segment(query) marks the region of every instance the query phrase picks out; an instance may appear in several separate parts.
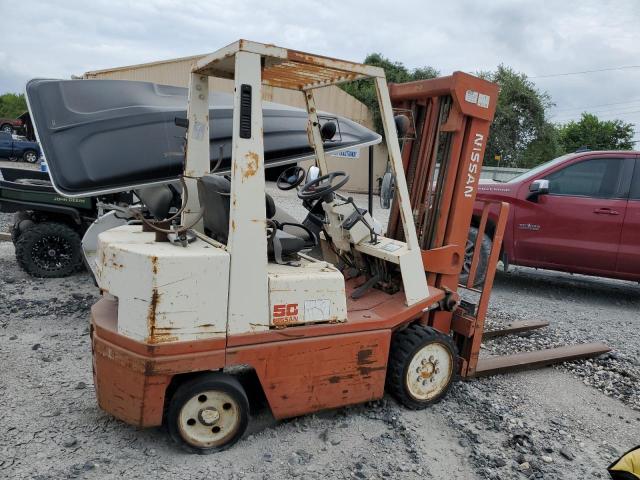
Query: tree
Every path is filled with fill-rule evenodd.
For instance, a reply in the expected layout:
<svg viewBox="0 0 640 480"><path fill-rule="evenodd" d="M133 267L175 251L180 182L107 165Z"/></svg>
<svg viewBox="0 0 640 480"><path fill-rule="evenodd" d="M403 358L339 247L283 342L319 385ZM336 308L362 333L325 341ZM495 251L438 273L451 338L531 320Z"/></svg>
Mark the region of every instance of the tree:
<svg viewBox="0 0 640 480"><path fill-rule="evenodd" d="M432 67L428 66L417 68L410 70L400 62L394 62L388 59L379 53L373 53L366 56L364 63L369 65L376 66L383 68L385 72L387 81L394 83L402 83L410 81L434 78L439 76L439 71ZM375 86L372 80L368 79L348 83L341 85L343 90L356 98L367 106L372 113L375 127L378 132L382 132L382 126Z"/></svg>
<svg viewBox="0 0 640 480"><path fill-rule="evenodd" d="M572 152L582 147L586 147L593 150L629 150L633 148L634 144L632 140L634 133L634 125L618 119L614 120L600 121L596 115L584 112L579 121L571 121L566 124L557 126L559 142L563 153Z"/></svg>
<svg viewBox="0 0 640 480"><path fill-rule="evenodd" d="M495 116L491 127L485 155L485 164L496 164L495 157L500 156L500 166L530 167L554 157L557 153L557 141L553 126L547 121L546 110L553 105L549 95L536 89L534 84L523 74L501 64L495 72L480 72L479 76L498 84L500 89Z"/></svg>
<svg viewBox="0 0 640 480"><path fill-rule="evenodd" d="M7 93L0 96L0 117L5 118L16 118L27 110L26 100L25 99L24 94Z"/></svg>

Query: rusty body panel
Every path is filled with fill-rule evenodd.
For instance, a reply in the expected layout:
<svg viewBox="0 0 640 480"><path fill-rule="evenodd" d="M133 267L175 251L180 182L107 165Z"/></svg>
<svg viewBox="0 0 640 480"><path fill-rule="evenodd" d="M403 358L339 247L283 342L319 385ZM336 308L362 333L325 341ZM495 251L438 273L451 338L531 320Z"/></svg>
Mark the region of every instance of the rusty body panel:
<svg viewBox="0 0 640 480"><path fill-rule="evenodd" d="M262 385L270 407L275 418L280 419L346 405L377 399L383 397L386 370L391 334L391 329L290 340L232 348L227 351L227 365L249 365L254 368Z"/></svg>
<svg viewBox="0 0 640 480"><path fill-rule="evenodd" d="M405 305L403 293L389 294L376 290L358 300L348 299L348 322L304 325L253 333L232 335L227 338L163 343L136 341L117 332L117 302L103 298L92 307L92 341L96 395L101 408L128 423L142 427L162 425L166 390L174 375L215 370L246 364L256 371L274 416L280 419L379 398L383 395L390 341L393 330L411 321L421 319L424 310L444 297L443 292L432 288L432 296L423 302L409 307ZM361 279L347 280L348 295L360 285Z"/></svg>

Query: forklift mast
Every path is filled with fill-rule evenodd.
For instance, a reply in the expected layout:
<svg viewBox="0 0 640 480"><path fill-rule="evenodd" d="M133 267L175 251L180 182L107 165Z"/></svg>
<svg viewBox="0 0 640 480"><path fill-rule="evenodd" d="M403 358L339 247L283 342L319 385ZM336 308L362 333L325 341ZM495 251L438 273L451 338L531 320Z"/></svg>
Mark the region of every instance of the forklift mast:
<svg viewBox="0 0 640 480"><path fill-rule="evenodd" d="M413 117L413 134L404 142L402 155L416 227L429 285L454 293L458 290L458 280L464 258L464 249L468 235L479 178L490 127L495 111L498 94L498 85L461 72L432 80L389 85L393 105ZM451 311L432 311L429 323L440 331L449 332L451 324ZM397 202L393 202L388 231L392 238L402 238L404 234L398 220Z"/></svg>
<svg viewBox="0 0 640 480"><path fill-rule="evenodd" d="M610 349L600 343L570 346L512 355L479 359L482 339L531 330L547 326L548 322L516 322L503 329L484 332L484 325L509 208L506 202L483 202L475 244L468 240L479 181L491 123L495 113L498 96L498 85L462 72L455 72L449 76L400 84L390 84L389 91L395 112L409 117L409 128L404 139L402 157L417 234L428 284L448 293L441 308L428 312L424 322L442 332L452 332L460 355L460 374L465 377L543 365L601 354ZM487 231L489 212L496 220L492 234L492 246L483 272L479 272L482 241ZM399 218L399 200L394 198L387 233L390 238L401 239L405 236ZM470 246L472 250L467 279L460 284L460 275Z"/></svg>

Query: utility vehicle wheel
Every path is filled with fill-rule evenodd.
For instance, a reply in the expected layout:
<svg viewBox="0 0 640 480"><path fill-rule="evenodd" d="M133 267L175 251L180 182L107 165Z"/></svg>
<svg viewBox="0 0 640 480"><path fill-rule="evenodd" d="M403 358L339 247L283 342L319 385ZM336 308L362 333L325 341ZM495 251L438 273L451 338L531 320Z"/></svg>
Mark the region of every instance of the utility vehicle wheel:
<svg viewBox="0 0 640 480"><path fill-rule="evenodd" d="M481 286L485 278L488 264L488 261L492 246L492 239L485 233L482 240L478 265L474 281L474 287L478 287ZM475 248L475 245L478 234L478 229L475 227L470 227L469 233L465 248L465 253L463 263L463 267L459 279L461 284L466 284L470 271Z"/></svg>
<svg viewBox="0 0 640 480"><path fill-rule="evenodd" d="M13 225L11 229L11 238L14 245L16 245L18 239L22 232L34 224L34 223L31 217L26 211L21 211L14 214L14 221ZM21 222L25 222L24 224Z"/></svg>
<svg viewBox="0 0 640 480"><path fill-rule="evenodd" d="M172 398L167 413L167 427L172 439L190 451L203 454L216 452L228 448L241 438L248 424L249 404L247 396L239 381L232 376L216 373L207 373L184 383L177 389Z"/></svg>
<svg viewBox="0 0 640 480"><path fill-rule="evenodd" d="M77 232L64 224L44 222L34 225L20 234L16 246L16 258L20 266L28 273L33 276L54 278L68 276L82 266L81 240Z"/></svg>
<svg viewBox="0 0 640 480"><path fill-rule="evenodd" d="M36 163L38 159L38 154L34 151L26 151L23 156L23 160L26 162L31 163Z"/></svg>
<svg viewBox="0 0 640 480"><path fill-rule="evenodd" d="M457 357L452 339L430 327L414 324L403 330L394 334L392 340L387 379L387 390L401 403L409 409L422 409L442 399L449 389L453 380L456 370Z"/></svg>
<svg viewBox="0 0 640 480"><path fill-rule="evenodd" d="M9 133L13 133L13 127L9 124L4 124L0 127L0 131Z"/></svg>

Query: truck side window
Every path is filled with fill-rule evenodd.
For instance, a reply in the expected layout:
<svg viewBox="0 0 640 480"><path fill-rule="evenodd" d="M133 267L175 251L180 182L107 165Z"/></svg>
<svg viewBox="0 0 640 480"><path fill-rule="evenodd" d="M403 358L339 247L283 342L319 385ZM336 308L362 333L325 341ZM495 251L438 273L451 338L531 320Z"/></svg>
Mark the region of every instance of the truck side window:
<svg viewBox="0 0 640 480"><path fill-rule="evenodd" d="M634 173L632 178L630 192L630 199L640 200L640 161L636 160L635 165Z"/></svg>
<svg viewBox="0 0 640 480"><path fill-rule="evenodd" d="M602 158L582 161L568 166L547 176L549 183L549 193L557 195L582 196L601 198L613 198L619 190L621 180L621 170L623 159Z"/></svg>

